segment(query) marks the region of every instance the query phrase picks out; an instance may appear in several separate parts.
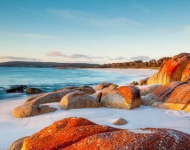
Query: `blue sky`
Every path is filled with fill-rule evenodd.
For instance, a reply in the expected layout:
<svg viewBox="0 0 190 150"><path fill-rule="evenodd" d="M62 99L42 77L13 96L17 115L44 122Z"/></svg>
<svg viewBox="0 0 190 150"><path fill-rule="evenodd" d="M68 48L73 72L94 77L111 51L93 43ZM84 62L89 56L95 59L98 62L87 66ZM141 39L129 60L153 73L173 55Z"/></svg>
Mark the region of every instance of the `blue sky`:
<svg viewBox="0 0 190 150"><path fill-rule="evenodd" d="M123 62L127 61L156 59L166 56L172 56L182 52L190 52L190 0L0 0L0 62L17 60L15 61L42 61L65 62L77 62L100 63Z"/></svg>

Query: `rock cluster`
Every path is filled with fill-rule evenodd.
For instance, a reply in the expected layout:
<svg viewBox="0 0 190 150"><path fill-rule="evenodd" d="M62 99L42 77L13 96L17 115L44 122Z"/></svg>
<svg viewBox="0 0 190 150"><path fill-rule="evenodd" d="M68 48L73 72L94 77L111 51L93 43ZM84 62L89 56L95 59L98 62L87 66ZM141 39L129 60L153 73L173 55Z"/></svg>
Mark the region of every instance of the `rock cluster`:
<svg viewBox="0 0 190 150"><path fill-rule="evenodd" d="M145 105L161 108L166 109L179 110L183 110L187 112L190 112L190 82L174 81L167 84L160 86L152 91L152 92L143 97L142 98L142 104Z"/></svg>
<svg viewBox="0 0 190 150"><path fill-rule="evenodd" d="M27 86L25 85L14 85L16 86L12 86L8 89L4 91L7 93L23 93L26 88L26 94L36 94L44 92L43 91L37 88L27 88Z"/></svg>
<svg viewBox="0 0 190 150"><path fill-rule="evenodd" d="M104 107L116 108L127 109L133 109L140 106L141 102L140 92L138 88L137 87L129 86L124 86L116 88L118 86L110 83L106 83L104 82L96 86L96 90L91 87L86 86L78 87L69 87L57 90L56 91L47 93L39 94L29 97L22 105L17 107L13 109L11 114L15 117L20 118L34 116L40 114L56 111L56 108L52 108L47 105L43 104L54 102L58 102L60 107L64 110L80 108L95 108L103 106Z"/></svg>
<svg viewBox="0 0 190 150"><path fill-rule="evenodd" d="M54 102L58 102L61 109L66 110L76 108L89 108L104 107L126 109L130 110L139 107L141 104L141 95L142 97L142 104L145 105L166 109L183 110L190 112L190 82L188 82L190 79L190 53L182 53L177 55L163 63L158 72L151 77L150 78L146 78L140 81L140 85L149 84L148 86L144 86L143 88L135 86L122 86L118 87L117 85L110 83L104 82L97 85L93 88L88 86L74 87L68 87L57 90L52 92L35 95L30 97L25 101L23 105L19 106L12 111L12 115L16 117L27 117L49 112L55 111L56 109L43 104ZM30 89L38 93L42 91L35 89ZM132 85L138 85L135 81ZM24 87L18 87L21 88L26 88Z"/></svg>
<svg viewBox="0 0 190 150"><path fill-rule="evenodd" d="M82 118L66 118L56 122L51 125L28 137L24 138L20 140L20 144L21 150L30 150L28 149L37 150L53 150L51 149L60 150L62 149L67 150L71 150L78 149L76 150L91 149L95 150L102 149L112 150L119 149L126 149L130 150L135 149L144 149L148 150L161 149L175 149L188 150L190 147L190 135L182 132L170 129L145 128L144 129L128 130L120 129L96 124L86 119ZM11 149L12 147L8 148Z"/></svg>

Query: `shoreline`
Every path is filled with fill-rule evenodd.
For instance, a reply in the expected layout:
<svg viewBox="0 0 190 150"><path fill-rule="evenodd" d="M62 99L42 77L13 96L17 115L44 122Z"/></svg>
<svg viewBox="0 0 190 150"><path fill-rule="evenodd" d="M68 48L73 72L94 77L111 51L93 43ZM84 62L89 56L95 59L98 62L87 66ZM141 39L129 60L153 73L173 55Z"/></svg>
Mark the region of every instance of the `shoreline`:
<svg viewBox="0 0 190 150"><path fill-rule="evenodd" d="M99 68L92 68L94 69L89 68L87 69L83 69L86 70L94 70L104 72L118 73L121 74L136 75L138 75L148 77L152 75L158 71L158 69L154 69L138 68L101 68L103 69Z"/></svg>
<svg viewBox="0 0 190 150"><path fill-rule="evenodd" d="M186 113L183 111L179 111L167 110L145 106L141 105L141 106L132 110L109 108L102 107L96 108L71 109L69 110L61 110L58 103L47 103L52 107L59 109L54 112L26 118L15 118L11 115L11 111L16 107L22 104L25 100L25 98L20 99L15 99L4 101L0 101L0 114L1 118L0 123L0 140L0 144L2 149L6 149L10 146L12 142L22 137L30 135L36 132L58 120L69 117L82 117L101 125L106 125L118 128L127 129L133 129L150 127L155 128L167 128L174 129L190 134L190 129L189 125L190 121L190 113ZM124 69L126 70L120 69L94 69L92 70L115 72L124 74L129 73L132 75L136 74L142 77L152 74L155 70L147 69ZM119 118L123 118L126 119L128 123L122 126L116 126L111 123Z"/></svg>

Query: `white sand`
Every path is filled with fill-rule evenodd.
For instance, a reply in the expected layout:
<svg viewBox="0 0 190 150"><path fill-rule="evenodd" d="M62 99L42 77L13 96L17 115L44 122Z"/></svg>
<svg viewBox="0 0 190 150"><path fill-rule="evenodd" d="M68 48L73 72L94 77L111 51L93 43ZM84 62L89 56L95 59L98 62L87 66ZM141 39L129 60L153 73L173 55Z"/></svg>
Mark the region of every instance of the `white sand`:
<svg viewBox="0 0 190 150"><path fill-rule="evenodd" d="M148 77L152 75L158 71L159 70L153 69L132 69L134 68L128 69L119 69L115 68L117 69L111 68L105 68L101 69L97 68L99 69L87 69L90 70L94 70L104 72L110 72L122 74L132 75L136 75L141 76Z"/></svg>
<svg viewBox="0 0 190 150"><path fill-rule="evenodd" d="M147 127L166 128L170 128L182 131L190 134L190 113L186 113L182 111L160 110L162 109L153 108L145 106L131 110L127 110L106 108L96 108L78 109L74 109L65 111L60 109L57 103L52 103L49 105L59 109L55 112L50 113L32 117L19 119L11 116L11 110L16 107L22 104L26 100L22 99L23 100L14 100L0 101L0 150L6 150L10 144L17 139L26 136L30 135L34 133L56 121L68 117L83 117L88 119L94 122L103 125L107 125L127 129L143 128ZM127 120L128 124L121 126L116 126L111 123L117 118L123 118ZM133 73L141 75L142 69L138 69ZM145 70L144 73L151 74L153 72ZM119 71L124 72L124 68Z"/></svg>

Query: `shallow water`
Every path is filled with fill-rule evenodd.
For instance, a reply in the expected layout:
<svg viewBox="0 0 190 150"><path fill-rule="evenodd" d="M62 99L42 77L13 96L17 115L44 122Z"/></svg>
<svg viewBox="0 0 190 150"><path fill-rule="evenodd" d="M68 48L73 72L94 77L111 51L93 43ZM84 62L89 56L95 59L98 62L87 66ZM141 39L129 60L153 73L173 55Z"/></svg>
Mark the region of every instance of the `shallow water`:
<svg viewBox="0 0 190 150"><path fill-rule="evenodd" d="M104 82L109 82L120 85L124 85L133 81L141 77L134 75L129 75L118 73L108 72L104 72L96 70L78 69L66 69L44 68L34 68L14 67L0 67L0 100L10 99L22 97L27 95L25 93L9 94L5 93L5 89L15 85L26 85L27 87L31 87L38 88L46 92L52 91L63 87L72 86L80 86L84 85L93 86L99 83Z"/></svg>

